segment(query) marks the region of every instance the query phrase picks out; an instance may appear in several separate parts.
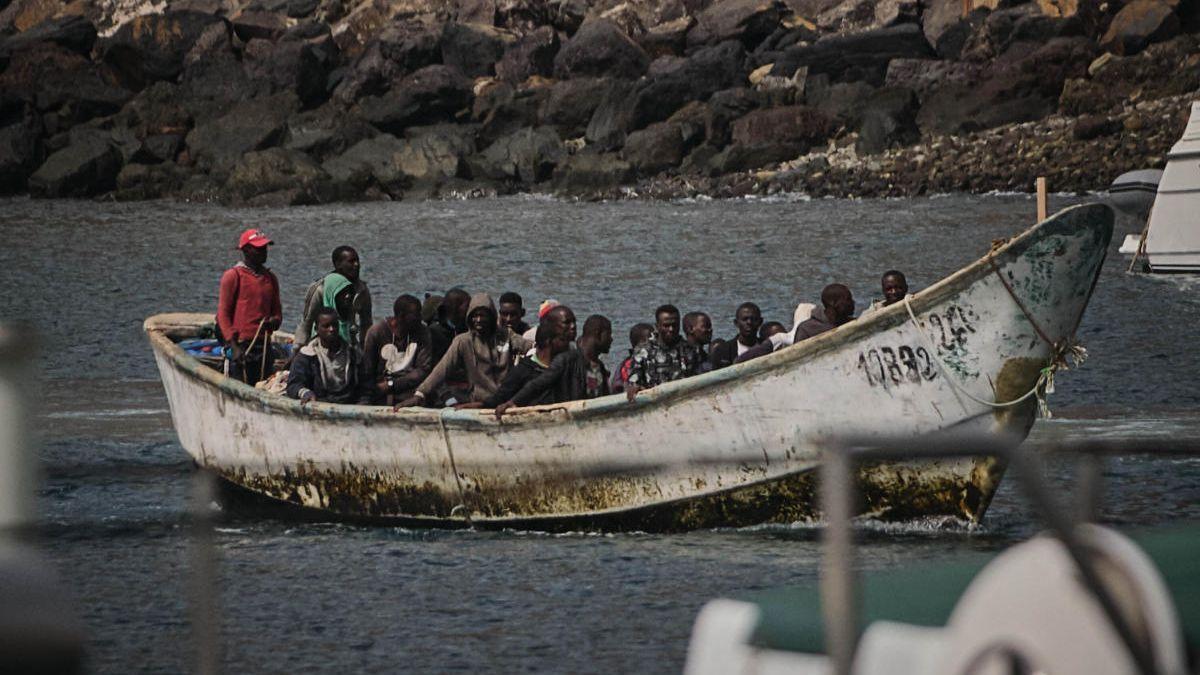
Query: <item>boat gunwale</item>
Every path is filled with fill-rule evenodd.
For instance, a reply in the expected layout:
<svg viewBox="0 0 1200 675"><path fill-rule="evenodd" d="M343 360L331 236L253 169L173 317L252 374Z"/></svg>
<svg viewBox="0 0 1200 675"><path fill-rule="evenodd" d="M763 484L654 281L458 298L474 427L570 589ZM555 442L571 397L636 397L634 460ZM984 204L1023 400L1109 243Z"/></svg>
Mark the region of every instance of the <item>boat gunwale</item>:
<svg viewBox="0 0 1200 675"><path fill-rule="evenodd" d="M152 315L142 325L154 349L168 359L177 370L217 389L221 394L262 407L264 412L294 414L315 420L432 426L480 427L496 429L575 422L613 415L629 415L731 385L749 378L767 375L796 363L831 352L866 335L909 321L906 308L899 302L875 312L865 320L857 319L817 336L750 361L665 384L640 392L631 403L624 394L615 394L597 399L515 408L498 421L490 409L410 408L395 410L389 407L313 402L303 405L298 400L260 390L228 377L186 353L165 334L167 313ZM1018 233L984 255L909 297L913 312L919 315L999 269L993 262L1004 257L1017 257L1054 224L1076 210L1112 210L1101 202L1092 202L1068 207Z"/></svg>

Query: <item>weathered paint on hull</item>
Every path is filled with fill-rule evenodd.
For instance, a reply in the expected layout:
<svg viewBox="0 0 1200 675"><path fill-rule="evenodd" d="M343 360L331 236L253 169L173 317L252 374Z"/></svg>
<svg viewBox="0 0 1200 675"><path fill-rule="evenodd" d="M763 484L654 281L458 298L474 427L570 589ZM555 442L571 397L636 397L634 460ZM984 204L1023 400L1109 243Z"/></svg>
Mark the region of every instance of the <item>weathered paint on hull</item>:
<svg viewBox="0 0 1200 675"><path fill-rule="evenodd" d="M925 336L899 305L764 358L650 390L631 404L619 397L519 410L498 424L489 412L386 409L314 404L307 407L230 381L183 354L167 336L192 332L211 318L200 315L160 315L146 321L181 443L200 465L213 467L231 482L277 503L301 506L333 517L452 526L471 521L475 526L668 530L800 520L815 515L813 480L824 441L851 431L860 436L915 437L945 429L1025 435L1034 421L1035 401L997 411L973 401L945 380L949 376L979 399L1010 400L1030 389L1052 353L998 277L1001 273L1041 329L1055 341L1072 333L1089 298L1111 236L1111 211L1096 205L1066 210L911 299ZM977 520L983 515L1003 473L992 461L961 460L864 467L864 509L882 517L950 514Z"/></svg>

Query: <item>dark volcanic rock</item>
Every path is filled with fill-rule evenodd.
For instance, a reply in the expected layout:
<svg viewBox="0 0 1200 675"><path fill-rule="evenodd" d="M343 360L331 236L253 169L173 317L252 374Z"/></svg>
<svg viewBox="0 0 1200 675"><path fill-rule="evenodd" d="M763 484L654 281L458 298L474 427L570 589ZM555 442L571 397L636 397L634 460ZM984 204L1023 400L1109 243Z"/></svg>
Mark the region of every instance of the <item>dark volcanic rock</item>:
<svg viewBox="0 0 1200 675"><path fill-rule="evenodd" d="M634 82L616 81L594 112L585 131L585 137L589 145L595 146L596 150L605 151L617 149L624 144L626 135L633 128L633 111L627 102L636 90Z"/></svg>
<svg viewBox="0 0 1200 675"><path fill-rule="evenodd" d="M1083 116L1076 120L1073 131L1073 136L1076 140L1087 141L1117 133L1123 129L1123 124L1120 119L1095 116Z"/></svg>
<svg viewBox="0 0 1200 675"><path fill-rule="evenodd" d="M224 114L231 105L253 98L260 93L258 85L252 81L243 66L241 55L234 48L233 37L226 24L216 23L209 26L200 36L184 58L183 64L184 70L180 78L180 94L192 115L198 119L208 120Z"/></svg>
<svg viewBox="0 0 1200 675"><path fill-rule="evenodd" d="M240 158L224 184L225 192L236 201L264 205L294 205L323 203L333 200L334 192L329 174L319 165L306 155L298 151L281 148L270 148L263 151L247 153Z"/></svg>
<svg viewBox="0 0 1200 675"><path fill-rule="evenodd" d="M1055 111L1066 80L1083 75L1095 54L1095 45L1085 38L1057 38L1039 48L1011 48L1004 59L1000 59L977 71L971 71L964 81L949 80L920 95L923 103L917 117L922 131L928 133L959 133L973 131L1010 123L1037 120Z"/></svg>
<svg viewBox="0 0 1200 675"><path fill-rule="evenodd" d="M255 39L273 41L281 37L287 30L288 26L285 17L273 12L253 11L246 11L231 20L232 29L240 40L247 42Z"/></svg>
<svg viewBox="0 0 1200 675"><path fill-rule="evenodd" d="M610 20L594 19L585 22L579 30L560 50L555 59L555 73L561 80L576 77L598 77L637 78L645 72L650 60L645 52L614 24Z"/></svg>
<svg viewBox="0 0 1200 675"><path fill-rule="evenodd" d="M117 176L113 197L121 201L156 199L172 195L181 189L186 179L186 170L170 163L160 164L129 164L123 167Z"/></svg>
<svg viewBox="0 0 1200 675"><path fill-rule="evenodd" d="M6 59L14 52L28 47L39 42L48 42L85 56L89 56L98 35L95 26L83 16L70 15L46 21L28 30L6 38L0 38L0 58Z"/></svg>
<svg viewBox="0 0 1200 675"><path fill-rule="evenodd" d="M142 141L138 150L134 157L134 161L138 163L151 164L166 162L174 162L184 145L184 136L177 134L160 134L147 137Z"/></svg>
<svg viewBox="0 0 1200 675"><path fill-rule="evenodd" d="M457 68L469 77L487 76L495 73L495 65L500 59L508 46L514 42L513 35L489 25L473 24L446 23L441 39L442 63Z"/></svg>
<svg viewBox="0 0 1200 675"><path fill-rule="evenodd" d="M137 138L146 138L157 135L185 135L192 127L193 121L191 116L181 103L178 85L160 82L141 90L113 119L114 126L132 130Z"/></svg>
<svg viewBox="0 0 1200 675"><path fill-rule="evenodd" d="M327 28L324 35L304 40L284 39L274 43L259 39L250 40L245 47L243 61L247 76L267 92L294 91L305 108L318 106L328 98L327 82L338 55L337 46Z"/></svg>
<svg viewBox="0 0 1200 675"><path fill-rule="evenodd" d="M833 81L865 80L877 86L883 82L889 62L894 59L932 58L934 55L919 27L912 24L901 25L850 35L835 35L822 38L813 44L791 48L781 53L772 70L773 75L791 77L800 67L807 67L809 75L826 74Z"/></svg>
<svg viewBox="0 0 1200 675"><path fill-rule="evenodd" d="M405 148L404 142L389 134L382 134L373 138L358 142L341 155L325 162L322 167L331 177L338 191L343 194L360 195L373 188L398 198L408 185L409 179L400 168L396 158Z"/></svg>
<svg viewBox="0 0 1200 675"><path fill-rule="evenodd" d="M861 120L866 105L874 96L876 88L862 81L845 83L827 84L823 86L809 86L806 92L805 103L832 119L838 120L851 128L856 128Z"/></svg>
<svg viewBox="0 0 1200 675"><path fill-rule="evenodd" d="M803 154L814 144L825 140L833 130L832 122L823 114L805 106L789 106L755 111L733 122L731 130L731 142L738 145L757 148L775 145L780 147L785 158Z"/></svg>
<svg viewBox="0 0 1200 675"><path fill-rule="evenodd" d="M297 113L288 119L286 133L281 143L282 147L303 152L320 162L344 152L351 146L360 141L375 136L378 132L367 123L355 116L349 115L331 104L314 110Z"/></svg>
<svg viewBox="0 0 1200 675"><path fill-rule="evenodd" d="M1006 52L1015 43L1044 43L1056 37L1083 35L1084 25L1078 14L1066 18L1049 16L1033 3L1007 9L1003 9L992 12L983 19L981 28L970 36L963 48L963 57L979 61L994 58Z"/></svg>
<svg viewBox="0 0 1200 675"><path fill-rule="evenodd" d="M457 112L469 107L473 99L473 84L457 68L441 65L434 65L420 69L402 80L398 86L382 96L363 98L359 104L363 119L380 129L392 133L402 133L407 126L432 124L451 120Z"/></svg>
<svg viewBox="0 0 1200 675"><path fill-rule="evenodd" d="M969 13L968 17L962 17L962 0L925 0L921 20L921 26L927 42L942 56L948 58L956 58L973 29L972 22L977 24L982 23L984 13L979 11Z"/></svg>
<svg viewBox="0 0 1200 675"><path fill-rule="evenodd" d="M506 49L502 57L495 67L497 77L514 84L522 82L535 75L548 77L553 74L554 60L561 46L557 32L549 26L542 26L521 38Z"/></svg>
<svg viewBox="0 0 1200 675"><path fill-rule="evenodd" d="M186 137L188 152L199 168L221 179L246 153L265 149L277 143L282 137L288 117L298 109L298 102L292 94L281 94L243 103L231 108L226 115L209 122L199 124Z"/></svg>
<svg viewBox="0 0 1200 675"><path fill-rule="evenodd" d="M1123 57L1108 55L1102 57L1090 78L1079 77L1066 82L1059 100L1059 110L1066 114L1075 115L1105 112L1123 107L1128 98L1137 92L1140 100L1155 99L1185 94L1200 89L1200 44L1195 36L1184 35L1164 43L1154 44L1135 56Z"/></svg>
<svg viewBox="0 0 1200 675"><path fill-rule="evenodd" d="M422 127L409 130L409 138L404 141L400 149L392 157L399 170L417 184L440 181L444 179L467 177L467 166L465 159L475 151L476 143L472 128L464 125L440 125L431 127Z"/></svg>
<svg viewBox="0 0 1200 675"><path fill-rule="evenodd" d="M288 0L286 8L286 13L288 17L295 18L303 18L309 16L315 12L320 5L320 0Z"/></svg>
<svg viewBox="0 0 1200 675"><path fill-rule="evenodd" d="M370 41L335 90L334 97L348 106L364 96L376 96L384 94L407 74L420 68L438 63L441 59L441 31L417 21L393 23L384 29Z"/></svg>
<svg viewBox="0 0 1200 675"><path fill-rule="evenodd" d="M100 57L120 75L125 86L137 90L155 81L176 79L184 68L184 58L204 32L217 23L228 33L228 25L222 18L195 12L168 12L164 14L151 14L140 16L123 25L110 37L99 41L97 47Z"/></svg>
<svg viewBox="0 0 1200 675"><path fill-rule="evenodd" d="M727 145L731 139L731 126L734 121L763 106L764 98L761 94L743 87L725 90L715 93L708 101L705 136L709 144L719 149Z"/></svg>
<svg viewBox="0 0 1200 675"><path fill-rule="evenodd" d="M900 87L878 89L866 102L863 109L859 112L858 139L856 149L863 154L874 154L895 146L903 146L918 142L920 134L916 119L916 115L919 108L918 99L912 90Z"/></svg>
<svg viewBox="0 0 1200 675"><path fill-rule="evenodd" d="M473 176L499 181L518 181L527 185L532 185L549 179L566 154L556 131L550 128L540 127L520 130L495 142L480 154L468 159Z"/></svg>
<svg viewBox="0 0 1200 675"><path fill-rule="evenodd" d="M666 55L682 55L686 49L688 35L695 24L695 20L689 15L655 25L649 28L646 33L640 35L635 39L651 59Z"/></svg>
<svg viewBox="0 0 1200 675"><path fill-rule="evenodd" d="M510 85L502 84L492 89L509 89L509 95L498 101L480 118L481 122L478 137L482 145L489 145L502 137L513 133L520 129L537 125L540 109L549 95L549 90L545 87L525 88L512 92Z"/></svg>
<svg viewBox="0 0 1200 675"><path fill-rule="evenodd" d="M99 134L79 135L76 141L51 155L45 161L28 180L29 191L33 196L54 198L91 196L110 191L115 185L115 179L120 168L120 155L110 142Z"/></svg>
<svg viewBox="0 0 1200 675"><path fill-rule="evenodd" d="M621 83L619 92L614 92L614 87L618 86L613 80L596 78L579 78L555 82L550 88L549 93L539 113L540 124L556 126L563 138L575 138L584 135L594 114L604 101L616 95L626 95L630 92L628 86Z"/></svg>
<svg viewBox="0 0 1200 675"><path fill-rule="evenodd" d="M1179 33L1180 22L1173 9L1172 4L1163 0L1134 0L1122 8L1113 19L1100 42L1101 46L1110 52L1120 55L1134 54L1142 50L1146 45L1168 39Z"/></svg>
<svg viewBox="0 0 1200 675"><path fill-rule="evenodd" d="M783 3L776 0L724 0L713 4L699 14L695 25L687 35L687 42L689 46L713 45L729 40L738 40L748 50L752 50L777 29L787 9Z"/></svg>
<svg viewBox="0 0 1200 675"><path fill-rule="evenodd" d="M0 193L5 195L25 192L28 177L41 164L45 157L45 151L41 138L41 129L40 120L34 115L30 115L23 119L0 129Z"/></svg>
<svg viewBox="0 0 1200 675"><path fill-rule="evenodd" d="M685 143L684 136L679 127L668 122L663 122L650 125L645 129L630 133L621 154L630 164L639 175L651 175L679 165L690 148Z"/></svg>
<svg viewBox="0 0 1200 675"><path fill-rule="evenodd" d="M635 177L631 165L614 154L600 154L592 152L582 152L570 156L555 169L552 186L556 192L577 195L594 193L630 182Z"/></svg>
<svg viewBox="0 0 1200 675"><path fill-rule="evenodd" d="M116 85L110 72L105 66L95 64L79 54L52 43L38 43L14 54L7 67L0 75L0 91L4 96L33 103L43 113L54 112L59 128L46 130L52 133L99 116L106 116L114 113L132 97L132 93Z"/></svg>
<svg viewBox="0 0 1200 675"><path fill-rule="evenodd" d="M717 91L746 84L745 53L737 41L728 41L719 45L699 50L689 58L662 72L650 77L639 86L631 113L631 129L638 129L654 122L664 120L689 101L704 101Z"/></svg>

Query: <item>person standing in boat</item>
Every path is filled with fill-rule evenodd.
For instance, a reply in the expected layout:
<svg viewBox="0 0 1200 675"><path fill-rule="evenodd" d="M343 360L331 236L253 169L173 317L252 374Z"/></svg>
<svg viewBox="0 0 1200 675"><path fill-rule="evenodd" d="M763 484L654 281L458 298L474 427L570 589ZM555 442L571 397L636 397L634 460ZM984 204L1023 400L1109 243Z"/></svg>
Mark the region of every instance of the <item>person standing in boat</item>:
<svg viewBox="0 0 1200 675"><path fill-rule="evenodd" d="M273 359L269 347L271 335L283 322L278 279L265 265L268 257L268 247L273 242L260 230L251 228L243 231L239 238L238 248L242 251L243 260L224 272L220 280L217 317L217 322L221 337L226 347L226 375L252 385L270 376L273 370Z"/></svg>
<svg viewBox="0 0 1200 675"><path fill-rule="evenodd" d="M710 359L712 370L716 370L727 367L735 362L737 358L757 345L759 341L759 331L763 321L760 308L754 302L744 302L737 308L733 322L737 330L736 337L714 348Z"/></svg>
<svg viewBox="0 0 1200 675"><path fill-rule="evenodd" d="M700 363L697 369L699 373L711 371L710 356L707 350L712 341L713 329L711 319L705 312L690 312L682 318L682 326L685 339L700 351Z"/></svg>
<svg viewBox="0 0 1200 675"><path fill-rule="evenodd" d="M698 370L700 355L699 350L680 336L680 314L676 306L667 304L661 306L655 311L656 325L654 334L634 351L628 380L624 389L629 401L633 401L638 391L657 386L661 384L695 375Z"/></svg>
<svg viewBox="0 0 1200 675"><path fill-rule="evenodd" d="M334 249L331 256L335 272L349 284L339 284L347 287L348 305L345 312L340 311L344 324L341 331L344 339L352 340L361 347L363 338L373 322L371 297L367 283L360 278L361 262L357 251L352 247L344 245ZM329 274L310 284L306 292L303 312L295 333L295 341L303 346L315 335L315 317L322 307L338 308L327 298L326 285L330 278ZM336 292L327 295L336 296Z"/></svg>
<svg viewBox="0 0 1200 675"><path fill-rule="evenodd" d="M494 393L519 357L527 352L531 345L527 340L508 329L499 327L496 308L489 294L479 293L472 297L466 315L469 331L455 337L444 355L412 396L396 404L395 408L437 404L438 393L450 373L457 369L465 371L468 388L463 402L482 402Z"/></svg>
<svg viewBox="0 0 1200 675"><path fill-rule="evenodd" d="M360 393L361 353L357 346L345 339L340 333L338 327L339 319L336 310L326 307L319 310L316 319L316 336L305 345L299 349L291 364L286 391L286 395L305 404L315 400L332 403L357 403Z"/></svg>
<svg viewBox="0 0 1200 675"><path fill-rule="evenodd" d="M378 322L367 331L364 343L364 375L367 379L367 398L372 404L382 405L409 398L432 369L432 352L429 330L421 320L421 302L414 296L405 294L398 297L393 304L393 316Z"/></svg>
<svg viewBox="0 0 1200 675"><path fill-rule="evenodd" d="M507 398L498 396L500 403L494 406L496 417L500 418L511 407L564 402L602 397L609 394L609 374L600 357L610 351L612 342L612 328L610 320L600 315L592 315L585 321L582 335L576 343L576 349L569 349L563 333L563 350L555 356L549 367Z"/></svg>
<svg viewBox="0 0 1200 675"><path fill-rule="evenodd" d="M863 311L859 318L863 318L879 310L903 300L908 295L908 285L904 274L897 270L889 270L882 275L881 282L882 299L873 301L867 309Z"/></svg>
<svg viewBox="0 0 1200 675"><path fill-rule="evenodd" d="M797 326L793 338L794 343L834 329L854 319L855 302L849 288L842 284L828 284L822 291L821 296L822 307L812 309L811 317Z"/></svg>

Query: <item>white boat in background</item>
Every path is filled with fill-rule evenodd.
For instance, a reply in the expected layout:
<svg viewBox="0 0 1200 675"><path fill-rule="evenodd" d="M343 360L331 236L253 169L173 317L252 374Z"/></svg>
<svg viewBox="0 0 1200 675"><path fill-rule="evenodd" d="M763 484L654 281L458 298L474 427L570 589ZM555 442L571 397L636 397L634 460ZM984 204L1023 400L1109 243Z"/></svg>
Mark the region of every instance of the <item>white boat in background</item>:
<svg viewBox="0 0 1200 675"><path fill-rule="evenodd" d="M1111 239L1113 213L1105 204L1068 208L992 249L987 255L902 302L754 361L655 387L628 403L623 395L512 410L500 423L490 411L385 408L300 402L246 386L191 358L175 341L211 332L212 314L165 314L145 321L180 442L198 465L218 471L232 492L312 516L396 524L557 529L671 530L805 520L819 514L813 484L829 439L853 430L869 435L916 438L948 429L1023 438L1032 426L1048 367L1061 359L1089 301ZM1005 469L996 458L961 458L918 462L883 462L862 468L866 512L886 519L948 514L976 521L984 515Z"/></svg>
<svg viewBox="0 0 1200 675"><path fill-rule="evenodd" d="M1159 182L1153 206L1144 232L1137 244L1135 260L1143 261L1145 271L1153 273L1200 273L1200 102L1194 102L1186 129L1182 137L1168 153L1166 166ZM1122 247L1122 252L1131 247L1128 241Z"/></svg>

